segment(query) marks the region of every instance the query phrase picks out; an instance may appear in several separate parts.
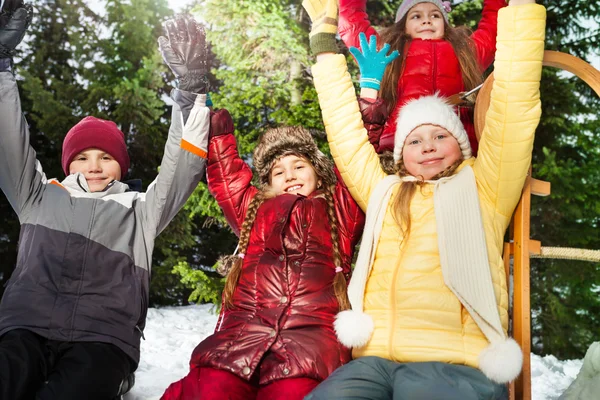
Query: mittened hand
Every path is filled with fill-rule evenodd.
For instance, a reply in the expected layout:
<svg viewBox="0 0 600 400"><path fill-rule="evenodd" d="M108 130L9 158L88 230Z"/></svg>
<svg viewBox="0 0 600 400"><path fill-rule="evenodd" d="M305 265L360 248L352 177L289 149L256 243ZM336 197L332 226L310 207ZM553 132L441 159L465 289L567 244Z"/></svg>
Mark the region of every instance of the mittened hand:
<svg viewBox="0 0 600 400"><path fill-rule="evenodd" d="M221 109L211 114L211 123L209 135L210 138L227 134L232 134L234 131L234 126L232 118L227 109Z"/></svg>
<svg viewBox="0 0 600 400"><path fill-rule="evenodd" d="M327 52L339 53L336 41L338 18L339 0L303 0L302 4L312 22L312 27L309 36L311 51L315 55Z"/></svg>
<svg viewBox="0 0 600 400"><path fill-rule="evenodd" d="M3 13L4 20L0 26L0 59L11 59L14 54L16 46L21 42L32 19L33 13L32 7L29 5L25 5L13 12L5 11Z"/></svg>
<svg viewBox="0 0 600 400"><path fill-rule="evenodd" d="M390 48L390 44L385 44L380 51L377 51L377 37L372 34L368 43L365 34L361 32L359 35L360 46L360 50L352 46L349 50L358 63L361 75L360 84L360 88L369 88L379 90L382 79L387 65L397 58L399 54L395 49L391 54L387 55Z"/></svg>
<svg viewBox="0 0 600 400"><path fill-rule="evenodd" d="M4 27L8 22L14 12L18 9L23 7L23 0L0 0L0 29Z"/></svg>
<svg viewBox="0 0 600 400"><path fill-rule="evenodd" d="M208 61L207 63L208 52L204 28L197 24L195 20L186 14L167 21L163 25L166 36L162 36L158 38L159 49L165 62L174 73L178 81L178 89L196 93L208 93L208 81L206 75L208 72Z"/></svg>

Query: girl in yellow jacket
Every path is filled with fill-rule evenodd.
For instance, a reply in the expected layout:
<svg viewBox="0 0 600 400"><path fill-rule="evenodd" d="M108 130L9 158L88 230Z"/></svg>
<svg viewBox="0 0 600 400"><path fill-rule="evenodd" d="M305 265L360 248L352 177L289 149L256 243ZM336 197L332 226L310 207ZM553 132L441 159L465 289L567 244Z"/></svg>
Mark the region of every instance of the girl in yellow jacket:
<svg viewBox="0 0 600 400"><path fill-rule="evenodd" d="M339 314L334 325L340 341L353 349L353 361L337 370L306 399L482 399L500 399L506 397L506 383L516 378L521 370L522 353L515 341L507 337L508 315L508 294L501 254L504 234L520 196L530 163L534 136L541 112L539 90L544 43L545 9L530 0L513 0L499 14L494 86L477 159L472 158L467 135L454 109L437 96L424 97L406 105L398 117L394 154L400 173L387 176L381 169L376 152L368 141L344 56L335 54L337 5L335 0L305 0L304 5L312 19L311 48L317 55L317 63L312 70L332 154L342 176L352 195L368 215L358 260L349 288L352 309ZM369 69L389 62L386 46L379 53L371 46L363 50L366 60L372 59Z"/></svg>

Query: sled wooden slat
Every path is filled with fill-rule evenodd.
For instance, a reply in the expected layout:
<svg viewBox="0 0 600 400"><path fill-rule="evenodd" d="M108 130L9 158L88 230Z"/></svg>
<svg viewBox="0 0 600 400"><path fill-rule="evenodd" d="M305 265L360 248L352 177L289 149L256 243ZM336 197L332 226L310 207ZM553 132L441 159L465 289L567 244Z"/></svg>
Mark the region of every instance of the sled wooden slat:
<svg viewBox="0 0 600 400"><path fill-rule="evenodd" d="M537 240L530 239L528 243L529 253L530 256L537 255L541 255L541 242ZM510 255L514 255L514 244L515 243L511 242L509 243L505 243L505 246L507 245L508 245L508 249L505 247L504 250L505 252L502 254ZM531 192L532 196L534 194L532 190Z"/></svg>
<svg viewBox="0 0 600 400"><path fill-rule="evenodd" d="M551 183L546 181L543 181L533 178L531 180L531 192L533 195L540 196L546 196L550 195L551 191Z"/></svg>
<svg viewBox="0 0 600 400"><path fill-rule="evenodd" d="M585 82L598 94L600 95L600 71L595 68L586 62L576 57L569 54L555 51L547 51L544 52L543 66L558 68L572 73Z"/></svg>
<svg viewBox="0 0 600 400"><path fill-rule="evenodd" d="M531 400L531 364L530 355L531 351L530 295L530 258L529 254L531 183L531 178L527 177L520 202L518 204L513 217L514 230L513 247L513 277L514 283L513 306L513 337L521 347L523 354L523 363L522 372L516 380L514 393L515 399Z"/></svg>

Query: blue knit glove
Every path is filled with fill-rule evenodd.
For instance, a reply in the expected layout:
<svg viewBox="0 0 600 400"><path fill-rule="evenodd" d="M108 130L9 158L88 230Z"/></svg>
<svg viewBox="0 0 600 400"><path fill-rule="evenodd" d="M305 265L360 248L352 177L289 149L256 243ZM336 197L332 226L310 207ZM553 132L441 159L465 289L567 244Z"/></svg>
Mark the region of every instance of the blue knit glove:
<svg viewBox="0 0 600 400"><path fill-rule="evenodd" d="M356 60L358 64L361 73L360 84L360 88L369 88L379 90L382 79L386 68L388 64L398 57L399 53L395 49L391 54L386 55L390 48L390 44L385 44L380 51L377 51L377 40L375 34L371 36L368 44L365 34L361 32L359 36L361 50L352 46L349 50Z"/></svg>

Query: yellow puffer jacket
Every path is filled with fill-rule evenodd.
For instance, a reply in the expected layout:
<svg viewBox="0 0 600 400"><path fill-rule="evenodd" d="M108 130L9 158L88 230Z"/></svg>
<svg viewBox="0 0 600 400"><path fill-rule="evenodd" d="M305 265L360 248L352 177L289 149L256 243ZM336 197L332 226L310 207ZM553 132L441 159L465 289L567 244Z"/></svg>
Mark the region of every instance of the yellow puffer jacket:
<svg viewBox="0 0 600 400"><path fill-rule="evenodd" d="M439 258L433 199L433 185L426 185L422 191L417 190L411 204L411 235L404 242L392 208L393 201L389 202L372 269L365 288L364 312L371 316L375 325L372 337L365 347L354 349L353 357L376 356L400 362L438 361L478 367L478 355L489 343L477 325L455 296L444 283ZM476 179L496 300L505 332L508 324L508 299L504 268L501 257L504 234L521 192L531 160L534 135L541 113L539 90L544 43L545 9L541 5L510 6L500 10L495 71L495 81L477 159L466 160L461 166L472 165ZM385 176L376 153L368 141L344 56L334 55L321 61L312 68L332 155L350 192L362 209L366 210L373 189Z"/></svg>

